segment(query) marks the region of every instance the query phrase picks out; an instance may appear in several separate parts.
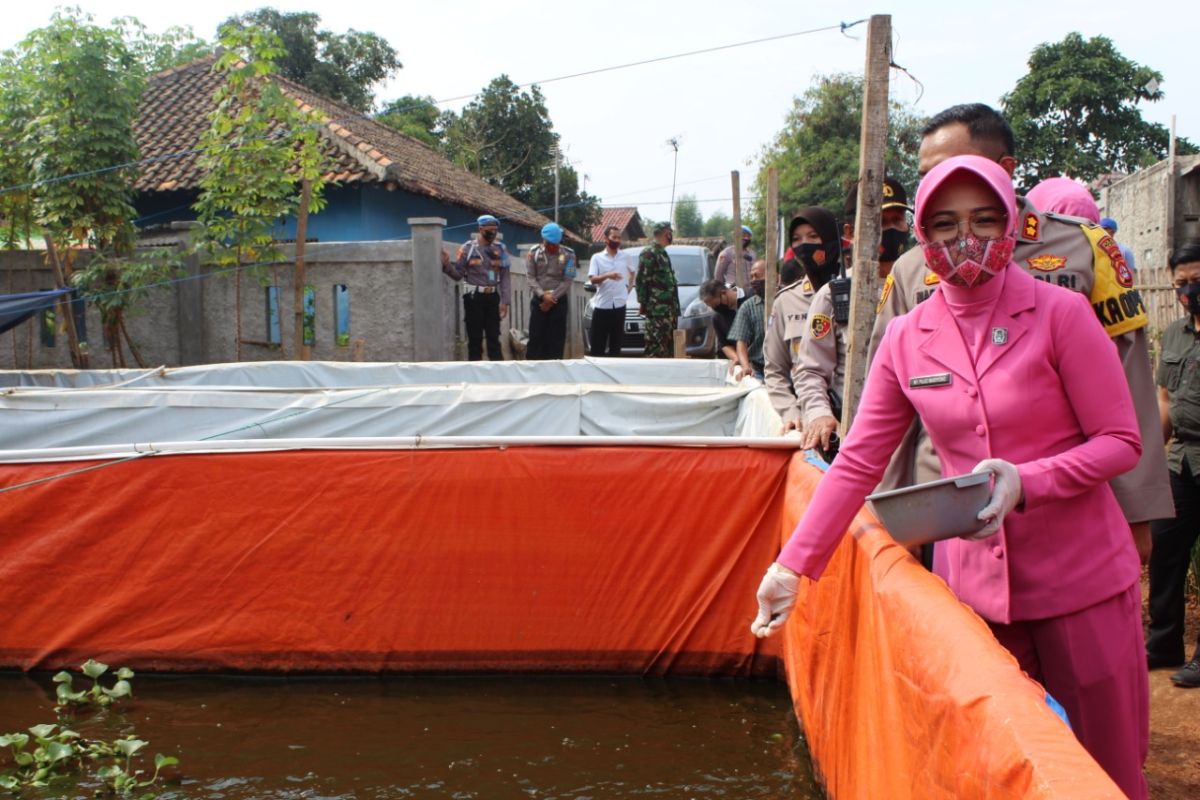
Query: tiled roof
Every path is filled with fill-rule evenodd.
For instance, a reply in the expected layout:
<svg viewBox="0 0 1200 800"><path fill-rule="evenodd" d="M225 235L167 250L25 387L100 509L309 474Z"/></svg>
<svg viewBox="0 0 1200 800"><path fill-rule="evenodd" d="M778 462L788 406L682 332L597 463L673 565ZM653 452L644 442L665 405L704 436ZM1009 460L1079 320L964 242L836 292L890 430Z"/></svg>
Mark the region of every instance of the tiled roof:
<svg viewBox="0 0 1200 800"><path fill-rule="evenodd" d="M344 183L375 183L399 188L483 213L490 213L524 227L540 229L549 219L450 161L423 144L336 101L321 96L289 80L276 76L272 78L301 109L314 112L323 124L320 130L330 167L324 179ZM141 193L198 189L201 176L198 148L214 107L213 96L222 78L212 70L214 56L156 74L148 81L134 129L144 164L134 187ZM582 243L583 238L569 232L569 238Z"/></svg>
<svg viewBox="0 0 1200 800"><path fill-rule="evenodd" d="M642 227L639 214L636 207L613 207L604 208L601 219L592 229L592 242L601 244L604 240L604 231L610 226L615 226L632 239L644 238L646 234ZM629 230L631 223L635 225L635 229Z"/></svg>

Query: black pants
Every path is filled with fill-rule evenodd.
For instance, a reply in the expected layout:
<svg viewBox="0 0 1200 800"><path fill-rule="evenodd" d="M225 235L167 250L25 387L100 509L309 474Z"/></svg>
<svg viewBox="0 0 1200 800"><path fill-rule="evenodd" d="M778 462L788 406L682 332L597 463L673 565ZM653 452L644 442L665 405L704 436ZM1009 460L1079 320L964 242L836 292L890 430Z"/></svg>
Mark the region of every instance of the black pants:
<svg viewBox="0 0 1200 800"><path fill-rule="evenodd" d="M1200 485L1185 461L1182 474L1169 473L1177 518L1152 522L1152 550L1149 566L1150 593L1149 598L1150 621L1146 643L1147 653L1171 661L1185 661L1184 647L1185 585L1193 548L1200 533Z"/></svg>
<svg viewBox="0 0 1200 800"><path fill-rule="evenodd" d="M465 325L468 339L468 357L470 361L482 360L482 340L486 336L489 361L503 361L500 337L499 297L498 292L486 293L477 292L463 295Z"/></svg>
<svg viewBox="0 0 1200 800"><path fill-rule="evenodd" d="M590 356L601 356L620 357L623 342L626 308L623 306L610 309L594 308L590 329L591 349Z"/></svg>
<svg viewBox="0 0 1200 800"><path fill-rule="evenodd" d="M568 298L565 294L549 311L544 312L540 310L541 295L536 293L531 300L529 324L529 338L526 355L527 360L543 360L562 359L564 351L568 313Z"/></svg>

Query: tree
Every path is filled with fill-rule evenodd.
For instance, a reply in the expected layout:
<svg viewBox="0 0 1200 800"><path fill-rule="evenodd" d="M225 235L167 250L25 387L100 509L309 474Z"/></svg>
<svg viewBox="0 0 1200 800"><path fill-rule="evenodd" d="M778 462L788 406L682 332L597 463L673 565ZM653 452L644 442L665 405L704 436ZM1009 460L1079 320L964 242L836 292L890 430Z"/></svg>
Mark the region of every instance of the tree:
<svg viewBox="0 0 1200 800"><path fill-rule="evenodd" d="M211 54L213 50L212 44L197 36L190 26L171 26L160 34L151 33L135 16L113 19L113 24L122 37L144 75L149 75L190 62Z"/></svg>
<svg viewBox="0 0 1200 800"><path fill-rule="evenodd" d="M1029 71L1001 101L1017 142L1018 178L1026 190L1045 178L1066 175L1087 181L1112 172L1132 172L1167 157L1169 131L1163 126L1143 120L1138 102L1159 100L1165 95L1158 87L1163 77L1158 71L1121 56L1110 39L1099 35L1087 40L1075 31L1057 43L1044 43L1035 48L1029 60ZM1176 144L1180 153L1196 152L1192 143L1182 139Z"/></svg>
<svg viewBox="0 0 1200 800"><path fill-rule="evenodd" d="M554 129L540 89L535 86L524 92L504 74L495 79L458 115L448 113L443 116L444 152L452 160L525 204L552 215L555 202L553 169L560 138ZM568 230L585 230L600 217L598 199L579 190L577 173L569 164L559 167L559 194L560 221Z"/></svg>
<svg viewBox="0 0 1200 800"><path fill-rule="evenodd" d="M431 96L423 96L405 95L384 105L375 117L378 121L391 127L436 149L441 145L441 128L443 121L443 114Z"/></svg>
<svg viewBox="0 0 1200 800"><path fill-rule="evenodd" d="M730 238L733 227L733 222L730 216L721 211L713 213L709 218L705 220L703 230L703 235L707 237L721 237Z"/></svg>
<svg viewBox="0 0 1200 800"><path fill-rule="evenodd" d="M280 39L283 50L276 60L279 74L302 85L319 94L339 100L362 112L370 110L375 102L372 87L402 67L395 50L381 37L373 33L350 30L344 34L336 34L326 29L320 29L320 15L309 12L282 12L273 8L264 8L231 17L220 27L231 25L239 28L260 27L273 32Z"/></svg>
<svg viewBox="0 0 1200 800"><path fill-rule="evenodd" d="M696 237L702 235L704 226L704 221L696 200L695 196L690 194L684 194L675 202L673 227L676 235L683 237Z"/></svg>
<svg viewBox="0 0 1200 800"><path fill-rule="evenodd" d="M241 270L247 265L259 267L269 263L275 271L282 256L275 242L276 228L280 220L301 211L302 186L307 182L312 188L312 211L319 211L323 204L323 157L314 118L307 116L286 96L271 76L276 73L275 60L284 54L278 36L266 28L230 25L222 29L220 41L224 51L213 67L226 78L214 95L217 105L201 143L202 192L195 206L204 229L199 243L219 264L233 266L235 285L235 353L241 359Z"/></svg>
<svg viewBox="0 0 1200 800"><path fill-rule="evenodd" d="M858 178L864 79L860 75L836 74L816 77L808 90L794 101L783 128L761 152L759 171L754 183L755 197L743 219L761 238L766 200L767 168L775 165L779 175L779 208L786 215L806 206L822 206L840 214L850 185ZM916 167L921 129L926 121L909 108L894 102L890 104L888 141L885 165L888 173L912 191L916 185Z"/></svg>

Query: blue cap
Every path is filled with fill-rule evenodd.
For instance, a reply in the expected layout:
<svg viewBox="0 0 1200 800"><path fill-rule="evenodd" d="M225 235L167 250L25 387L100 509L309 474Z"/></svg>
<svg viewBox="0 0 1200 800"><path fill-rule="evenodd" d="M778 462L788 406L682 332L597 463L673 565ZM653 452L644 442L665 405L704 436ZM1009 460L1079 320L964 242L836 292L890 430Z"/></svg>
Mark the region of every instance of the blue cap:
<svg viewBox="0 0 1200 800"><path fill-rule="evenodd" d="M752 235L752 231L750 227L745 225L743 225L741 229L744 234L748 235Z"/></svg>
<svg viewBox="0 0 1200 800"><path fill-rule="evenodd" d="M499 226L499 220L494 216L486 214L478 217L477 222L478 226L481 227L488 225L492 225Z"/></svg>
<svg viewBox="0 0 1200 800"><path fill-rule="evenodd" d="M563 237L563 229L557 223L551 222L543 226L541 230L541 237L547 242L551 244L559 244Z"/></svg>
<svg viewBox="0 0 1200 800"><path fill-rule="evenodd" d="M1108 217L1104 217L1099 220L1100 227L1115 233L1118 229L1118 225L1114 218Z"/></svg>

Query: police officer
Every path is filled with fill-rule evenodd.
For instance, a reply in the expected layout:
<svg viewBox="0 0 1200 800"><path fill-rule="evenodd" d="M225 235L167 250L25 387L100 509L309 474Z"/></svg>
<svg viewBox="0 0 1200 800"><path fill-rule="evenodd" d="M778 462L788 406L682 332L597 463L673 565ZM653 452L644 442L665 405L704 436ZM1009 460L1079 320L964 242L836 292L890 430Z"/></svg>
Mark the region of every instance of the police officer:
<svg viewBox="0 0 1200 800"><path fill-rule="evenodd" d="M765 334L763 349L765 364L765 382L773 407L783 420L785 432L803 429L802 408L793 383L793 370L814 294L812 282L805 276L802 266L795 258L788 258L780 268L780 288L775 297Z"/></svg>
<svg viewBox="0 0 1200 800"><path fill-rule="evenodd" d="M826 284L816 293L811 304L809 325L804 332L795 366L795 382L797 393L804 407L803 426L805 431L804 448L819 447L826 452L830 451L831 440L839 425L840 408L834 408L831 398L840 397L845 375L845 319L841 317L849 308L835 309L832 284ZM908 216L911 212L903 186L894 178L886 178L881 188L881 243L878 263L880 276L886 278L900 254L908 248L910 240ZM857 210L858 188L857 183L849 191L843 211L843 241L853 242L853 221ZM847 247L844 258L850 258Z"/></svg>
<svg viewBox="0 0 1200 800"><path fill-rule="evenodd" d="M569 290L576 273L576 256L571 248L561 245L563 230L558 224L551 222L541 228L542 243L533 247L527 255L527 272L531 293L528 343L526 356L528 360L549 360L563 358L568 317Z"/></svg>
<svg viewBox="0 0 1200 800"><path fill-rule="evenodd" d="M729 286L738 285L745 287L749 285L749 272L756 258L755 252L750 247L752 232L750 227L743 225L741 229L742 245L741 283L738 282L738 275L735 269L736 249L733 245L724 248L718 257L715 269L715 278Z"/></svg>
<svg viewBox="0 0 1200 800"><path fill-rule="evenodd" d="M1148 665L1151 669L1183 666L1170 677L1175 685L1188 688L1200 687L1200 639L1191 661L1184 664L1185 586L1193 549L1200 534L1200 243L1193 242L1176 249L1169 261L1174 287L1187 315L1170 324L1163 332L1157 382L1162 434L1169 443L1168 462L1176 518L1152 522L1153 545L1149 563L1149 621L1146 643ZM1143 447L1156 450L1149 441Z"/></svg>
<svg viewBox="0 0 1200 800"><path fill-rule="evenodd" d="M1145 334L1148 321L1143 301L1133 286L1133 276L1115 242L1102 228L1076 219L1040 211L1018 196L1015 261L1036 278L1076 291L1088 297L1102 324L1117 347L1131 391L1143 442L1152 442L1162 435ZM998 163L1011 174L1016 166L1014 136L1004 117L983 103L954 106L934 116L924 128L919 153L919 171L923 175L943 160L955 155L981 155ZM1166 467L1160 451L1146 445L1137 467L1110 482L1131 527L1139 553L1145 562L1150 550L1150 520L1172 517L1174 513ZM912 249L900 257L884 284L871 341L872 355L890 320L914 308L938 288L938 276L927 269L920 248ZM906 462L915 481L941 472L931 464L933 450L923 445L918 452L898 453L897 460ZM1031 424L1036 424L1037 409L1031 409ZM895 481L905 481L907 476L896 474Z"/></svg>
<svg viewBox="0 0 1200 800"><path fill-rule="evenodd" d="M493 215L482 215L477 220L479 230L476 238L460 247L453 262L444 259L443 271L455 281L464 280L463 291L464 318L468 341L468 359L476 362L482 359L482 342L486 334L489 361L502 361L503 357L500 341L500 320L506 318L510 305L511 291L509 255L504 245L497 241L499 222Z"/></svg>
<svg viewBox="0 0 1200 800"><path fill-rule="evenodd" d="M655 226L653 233L654 243L644 249L640 255L635 283L641 314L646 320L644 353L646 357L673 357L673 333L677 326L680 313L677 280L666 249L673 241L672 227L667 221Z"/></svg>

